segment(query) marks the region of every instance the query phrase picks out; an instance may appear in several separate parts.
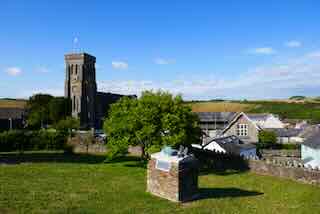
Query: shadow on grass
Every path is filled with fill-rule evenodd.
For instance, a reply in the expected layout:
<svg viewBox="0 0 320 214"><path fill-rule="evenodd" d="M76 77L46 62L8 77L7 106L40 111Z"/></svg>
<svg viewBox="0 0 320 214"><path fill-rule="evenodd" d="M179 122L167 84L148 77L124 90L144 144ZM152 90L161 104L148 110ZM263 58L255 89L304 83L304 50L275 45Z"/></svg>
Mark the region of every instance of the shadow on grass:
<svg viewBox="0 0 320 214"><path fill-rule="evenodd" d="M199 173L199 175L207 175L212 174L224 176L232 175L236 174L240 174L248 172L248 169L230 169L222 170L206 169L201 169Z"/></svg>
<svg viewBox="0 0 320 214"><path fill-rule="evenodd" d="M133 167L142 167L146 168L146 162L141 160L139 157L131 156L123 156L115 158L109 161L104 154L83 154L85 153L77 154L67 154L62 152L44 151L35 151L33 152L26 152L22 154L14 152L12 153L0 153L0 164L8 164L31 163L81 163L90 164L105 163L107 164L114 163L129 162L124 166Z"/></svg>
<svg viewBox="0 0 320 214"><path fill-rule="evenodd" d="M66 154L62 152L27 152L22 154L16 153L14 153L0 154L0 164L8 164L31 163L81 163L92 164L103 163L107 156L103 155L81 154Z"/></svg>
<svg viewBox="0 0 320 214"><path fill-rule="evenodd" d="M239 197L245 197L254 196L263 195L263 193L254 191L249 191L236 188L200 188L199 191L199 195L198 199L200 200L202 199L217 198L221 198L232 197L230 198Z"/></svg>

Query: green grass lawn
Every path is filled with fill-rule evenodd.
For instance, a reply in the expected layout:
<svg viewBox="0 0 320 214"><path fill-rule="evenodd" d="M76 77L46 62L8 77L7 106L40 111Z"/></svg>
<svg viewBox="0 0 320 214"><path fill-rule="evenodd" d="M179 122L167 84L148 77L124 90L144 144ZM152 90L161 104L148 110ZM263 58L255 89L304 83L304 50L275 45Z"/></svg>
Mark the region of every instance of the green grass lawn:
<svg viewBox="0 0 320 214"><path fill-rule="evenodd" d="M199 182L201 199L183 204L175 203L153 196L146 192L146 169L134 158L128 157L113 163L103 163L105 157L99 156L90 156L80 155L66 156L62 154L46 153L36 153L32 154L25 154L22 158L13 154L5 155L0 153L0 161L9 163L0 165L0 213L113 213L239 213L320 213L320 187L302 184L287 180L270 177L254 175L250 173L219 174L200 175Z"/></svg>

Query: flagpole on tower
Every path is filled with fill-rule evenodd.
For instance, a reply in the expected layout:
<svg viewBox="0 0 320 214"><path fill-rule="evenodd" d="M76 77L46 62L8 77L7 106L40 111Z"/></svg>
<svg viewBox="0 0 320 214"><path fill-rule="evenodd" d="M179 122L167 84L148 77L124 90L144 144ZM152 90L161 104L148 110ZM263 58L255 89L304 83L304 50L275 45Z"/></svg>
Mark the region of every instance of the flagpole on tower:
<svg viewBox="0 0 320 214"><path fill-rule="evenodd" d="M76 53L80 50L77 49L79 49L78 44L79 42L78 37L74 37L73 42L73 52Z"/></svg>

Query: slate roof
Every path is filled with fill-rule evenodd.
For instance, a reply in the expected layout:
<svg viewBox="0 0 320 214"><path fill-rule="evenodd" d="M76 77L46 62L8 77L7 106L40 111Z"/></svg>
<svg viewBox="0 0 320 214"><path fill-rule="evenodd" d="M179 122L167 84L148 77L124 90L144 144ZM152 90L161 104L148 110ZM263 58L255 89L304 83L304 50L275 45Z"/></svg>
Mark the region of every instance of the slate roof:
<svg viewBox="0 0 320 214"><path fill-rule="evenodd" d="M320 130L317 131L311 136L305 140L302 144L315 149L320 149Z"/></svg>
<svg viewBox="0 0 320 214"><path fill-rule="evenodd" d="M255 145L251 144L243 144L243 142L237 137L233 135L231 136L224 137L218 138L212 138L209 140L207 142L202 148L206 147L208 145L212 142L214 141L215 142L220 146L228 153L236 154L240 154L241 150L246 149L244 150L248 150L256 147Z"/></svg>
<svg viewBox="0 0 320 214"><path fill-rule="evenodd" d="M320 128L319 129L319 125L311 125L305 128L301 131L300 136L307 139L308 138L312 137L314 134L318 132Z"/></svg>
<svg viewBox="0 0 320 214"><path fill-rule="evenodd" d="M25 113L25 109L17 108L0 108L0 119L10 119L8 118L15 119L21 119Z"/></svg>
<svg viewBox="0 0 320 214"><path fill-rule="evenodd" d="M232 118L237 114L234 112L196 112L200 120L200 122L228 122L232 120Z"/></svg>
<svg viewBox="0 0 320 214"><path fill-rule="evenodd" d="M299 135L302 131L302 129L288 128L268 128L263 130L270 131L274 132L277 136L278 137L295 137L299 136Z"/></svg>
<svg viewBox="0 0 320 214"><path fill-rule="evenodd" d="M246 114L251 120L258 121L263 121L267 120L267 119L270 115L271 114L267 114L261 113L262 114L258 113L255 114L251 113L249 113L251 114Z"/></svg>

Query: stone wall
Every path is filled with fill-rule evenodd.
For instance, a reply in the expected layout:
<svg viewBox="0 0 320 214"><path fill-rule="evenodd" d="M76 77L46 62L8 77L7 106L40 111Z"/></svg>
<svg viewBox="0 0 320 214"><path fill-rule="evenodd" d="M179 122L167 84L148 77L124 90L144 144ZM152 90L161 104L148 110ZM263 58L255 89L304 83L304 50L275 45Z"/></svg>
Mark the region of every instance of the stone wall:
<svg viewBox="0 0 320 214"><path fill-rule="evenodd" d="M303 165L298 164L297 166L294 166L290 164L288 165L275 162L271 162L259 160L248 160L248 164L251 171L255 173L263 175L267 175L281 177L299 181L304 183L320 185L320 172L319 170L315 170L304 168Z"/></svg>
<svg viewBox="0 0 320 214"><path fill-rule="evenodd" d="M259 151L264 158L273 157L295 157L300 158L301 156L301 151L297 149L298 150L284 150L282 149L280 150L264 149Z"/></svg>
<svg viewBox="0 0 320 214"><path fill-rule="evenodd" d="M166 199L177 202L182 202L189 201L197 197L198 189L198 164L197 160L193 157L190 156L185 159L175 162L176 161L170 162L171 166L169 171L164 171L156 168L156 164L157 160L153 158L148 162L147 177L147 191L153 194Z"/></svg>
<svg viewBox="0 0 320 214"><path fill-rule="evenodd" d="M178 194L179 188L178 169L178 165L173 163L171 166L170 172L167 172L156 169L156 161L155 159L151 159L148 164L147 175L147 191L151 193L167 199L173 201L179 201Z"/></svg>
<svg viewBox="0 0 320 214"><path fill-rule="evenodd" d="M68 140L68 144L72 146L72 151L75 153L82 153L99 154L103 154L107 152L107 150L105 142L98 140L92 137L93 138L85 140L86 137L89 137L84 135L86 134L77 134L77 135L69 139Z"/></svg>
<svg viewBox="0 0 320 214"><path fill-rule="evenodd" d="M128 151L129 154L135 156L141 156L142 154L142 150L141 146L129 146Z"/></svg>

